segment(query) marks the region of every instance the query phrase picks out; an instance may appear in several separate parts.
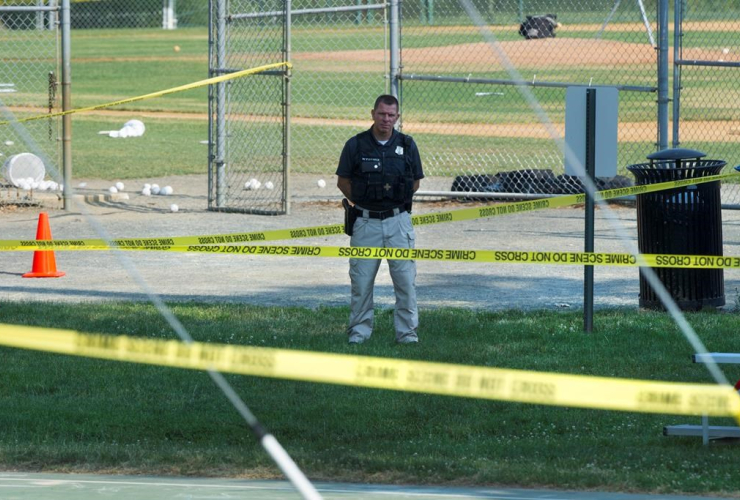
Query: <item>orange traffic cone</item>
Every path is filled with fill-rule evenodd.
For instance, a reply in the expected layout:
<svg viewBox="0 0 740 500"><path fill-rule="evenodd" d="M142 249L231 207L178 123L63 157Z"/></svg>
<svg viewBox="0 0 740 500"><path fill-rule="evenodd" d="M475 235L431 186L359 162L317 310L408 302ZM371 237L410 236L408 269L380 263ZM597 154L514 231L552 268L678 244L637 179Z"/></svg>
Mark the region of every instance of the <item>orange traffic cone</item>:
<svg viewBox="0 0 740 500"><path fill-rule="evenodd" d="M65 272L57 272L54 251L35 251L33 261L32 271L23 275L22 278L33 278L56 277L64 276ZM52 240L48 217L47 213L40 213L37 231L36 240Z"/></svg>

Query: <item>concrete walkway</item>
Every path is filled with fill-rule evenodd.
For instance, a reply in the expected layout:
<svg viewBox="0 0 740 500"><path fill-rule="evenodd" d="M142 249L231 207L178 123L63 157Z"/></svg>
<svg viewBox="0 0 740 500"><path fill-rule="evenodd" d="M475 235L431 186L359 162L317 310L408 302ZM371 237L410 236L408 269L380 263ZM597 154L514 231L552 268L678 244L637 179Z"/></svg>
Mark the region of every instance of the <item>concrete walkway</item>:
<svg viewBox="0 0 740 500"><path fill-rule="evenodd" d="M157 478L137 476L114 476L17 473L0 473L0 498L7 500L189 500L201 499L298 500L302 498L289 483L283 481L183 478ZM711 500L719 497L630 494L588 491L582 492L487 487L455 488L412 486L361 485L341 483L316 483L315 486L323 498L329 500L364 500L387 499L440 500L615 500Z"/></svg>
<svg viewBox="0 0 740 500"><path fill-rule="evenodd" d="M268 305L309 307L347 305L350 297L347 259L134 252L117 255L111 252L56 252L57 268L67 273L64 278L40 280L20 278L31 269L31 252L0 252L0 300L83 301L118 300L148 300L142 281L148 284L148 289L168 300L220 301ZM159 180L176 187L174 197L145 197L133 191L128 200L95 202L84 205L89 217L77 210L61 211L57 202L48 207L54 239L99 238L97 226L113 237L157 237L218 234L305 227L341 223L340 198L331 178L326 189L310 188L293 202L291 214L282 217L209 212L202 179L197 176ZM563 309L583 307L583 266L466 263L419 261L417 283L420 308L455 307L490 309ZM583 251L584 217L582 208L563 208L453 223L417 227L417 248L511 250ZM639 290L638 268L623 267L595 267L595 307L637 307ZM40 208L2 212L0 219L0 239L34 239ZM623 244L602 210L596 210L596 252L625 252ZM740 211L724 210L723 215L724 255L740 257ZM633 206L613 205L613 213L630 242L637 242L636 212ZM383 263L376 285L376 305L392 308L394 298L387 266ZM325 237L296 239L271 244L347 246L349 242L345 234ZM415 204L415 213L420 214L470 208L471 203L433 203L421 201ZM740 287L740 270L724 271L727 304L733 306ZM168 207L171 202L179 203L180 211L172 214ZM92 192L104 193L102 189L88 188Z"/></svg>

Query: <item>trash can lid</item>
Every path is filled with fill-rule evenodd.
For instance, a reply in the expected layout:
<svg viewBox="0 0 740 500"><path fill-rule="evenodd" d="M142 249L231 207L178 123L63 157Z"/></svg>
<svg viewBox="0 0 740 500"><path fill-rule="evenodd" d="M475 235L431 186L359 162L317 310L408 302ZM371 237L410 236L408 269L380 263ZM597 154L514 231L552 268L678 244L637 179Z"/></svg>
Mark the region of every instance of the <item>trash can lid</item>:
<svg viewBox="0 0 740 500"><path fill-rule="evenodd" d="M696 158L701 158L707 155L700 151L682 148L674 148L672 149L667 149L652 153L646 156L649 160L674 160Z"/></svg>

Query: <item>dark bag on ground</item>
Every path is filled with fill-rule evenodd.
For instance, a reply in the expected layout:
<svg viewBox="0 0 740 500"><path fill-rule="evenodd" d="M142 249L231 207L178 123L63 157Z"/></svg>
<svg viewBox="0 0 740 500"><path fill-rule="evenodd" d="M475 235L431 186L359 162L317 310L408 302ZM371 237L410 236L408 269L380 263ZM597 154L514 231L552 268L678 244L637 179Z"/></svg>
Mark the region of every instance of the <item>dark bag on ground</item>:
<svg viewBox="0 0 740 500"><path fill-rule="evenodd" d="M556 36L555 29L561 25L557 20L557 15L553 14L545 14L547 15L527 16L524 22L520 24L519 34L526 39L554 38Z"/></svg>
<svg viewBox="0 0 740 500"><path fill-rule="evenodd" d="M354 208L345 197L342 201L342 203L344 210L344 231L348 236L352 236L354 224L357 218L357 212Z"/></svg>

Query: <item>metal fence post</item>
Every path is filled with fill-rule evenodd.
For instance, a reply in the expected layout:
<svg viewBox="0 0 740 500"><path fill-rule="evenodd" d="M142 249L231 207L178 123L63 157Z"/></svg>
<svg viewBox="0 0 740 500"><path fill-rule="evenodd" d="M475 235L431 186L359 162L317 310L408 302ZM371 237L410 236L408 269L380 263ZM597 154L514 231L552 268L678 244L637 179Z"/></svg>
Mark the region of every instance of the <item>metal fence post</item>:
<svg viewBox="0 0 740 500"><path fill-rule="evenodd" d="M674 0L674 41L673 52L674 56L673 75L673 110L672 123L673 127L672 134L672 147L676 148L680 146L679 130L681 87L681 67L678 61L682 60L681 51L681 41L683 34L682 26L683 8L683 0Z"/></svg>
<svg viewBox="0 0 740 500"><path fill-rule="evenodd" d="M596 89L590 87L586 92L586 149L585 176L591 183L595 183L596 178L595 171L596 146L595 142L596 126ZM594 267L590 265L584 265L584 333L593 333L594 291ZM585 231L584 252L594 253L595 209L595 201L592 193L584 188L586 192L585 213Z"/></svg>
<svg viewBox="0 0 740 500"><path fill-rule="evenodd" d="M175 0L163 0L162 23L162 28L166 30L172 30L176 29L177 25L176 13Z"/></svg>
<svg viewBox="0 0 740 500"><path fill-rule="evenodd" d="M668 145L668 105L669 101L668 88L668 15L669 0L659 0L658 7L659 40L658 45L658 143L657 145L659 150L667 149Z"/></svg>
<svg viewBox="0 0 740 500"><path fill-rule="evenodd" d="M390 84L391 94L399 98L400 92L400 83L399 79L400 67L400 28L399 19L400 15L399 6L399 0L390 0L390 14L389 19L390 31L389 35L390 39Z"/></svg>
<svg viewBox="0 0 740 500"><path fill-rule="evenodd" d="M62 59L62 110L67 111L72 109L71 97L71 37L70 0L62 0L61 11L61 37ZM68 211L71 210L71 199L70 195L72 180L72 129L71 114L65 114L62 119L62 147L63 169L63 208Z"/></svg>
<svg viewBox="0 0 740 500"><path fill-rule="evenodd" d="M36 30L42 30L46 29L44 20L45 18L45 13L39 9L36 13ZM36 7L43 7L44 3L44 0L36 0Z"/></svg>
<svg viewBox="0 0 740 500"><path fill-rule="evenodd" d="M290 214L291 205L290 201L291 191L290 164L291 152L291 130L290 123L291 87L290 83L291 76L291 72L290 68L285 68L284 72L283 83L284 100L283 109L283 194L285 213ZM284 7L285 11L284 18L284 62L291 62L291 36L292 14L292 0L284 0Z"/></svg>
<svg viewBox="0 0 740 500"><path fill-rule="evenodd" d="M58 5L58 0L49 0L49 7L54 8L47 13L48 16L47 25L49 30L53 30L57 29L57 24L59 20L59 14L56 8Z"/></svg>
<svg viewBox="0 0 740 500"><path fill-rule="evenodd" d="M219 82L216 87L216 106L217 110L216 127L216 150L214 163L216 167L216 207L224 207L226 204L226 192L227 194L225 157L226 151L226 82ZM217 71L221 72L225 69L226 53L226 0L217 0L217 16L216 53Z"/></svg>

